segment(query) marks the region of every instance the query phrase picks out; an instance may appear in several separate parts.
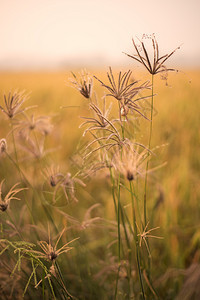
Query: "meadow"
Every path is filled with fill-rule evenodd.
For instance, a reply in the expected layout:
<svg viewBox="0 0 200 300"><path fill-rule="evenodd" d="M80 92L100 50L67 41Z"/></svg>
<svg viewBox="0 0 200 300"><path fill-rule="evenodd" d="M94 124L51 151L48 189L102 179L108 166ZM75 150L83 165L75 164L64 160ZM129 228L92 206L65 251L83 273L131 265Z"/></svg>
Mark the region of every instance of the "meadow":
<svg viewBox="0 0 200 300"><path fill-rule="evenodd" d="M80 70L73 70L76 77L74 85L69 79L74 77L70 72L42 72L0 73L0 105L4 107L4 94L8 98L9 92L19 94L19 99L26 99L19 108L23 111L12 118L0 111L0 140L1 145L0 164L0 227L0 289L1 299L91 299L199 299L200 295L199 281L200 277L200 191L199 187L200 167L199 144L200 137L199 120L200 71L169 72L167 82L157 74L154 79L154 102L151 145L149 150L149 136L151 104L151 88L141 92L141 110L148 120L134 110L129 121L126 112L118 115L118 101L112 97L106 97L107 109L112 102L109 120L114 120L111 126L106 117L99 118L100 126L97 130L84 132L88 126L95 124L90 122L96 107L103 109L103 105L107 91L98 80L109 83L106 73L110 70L106 67L101 70L89 70L93 86L92 96L85 97L78 91L76 81L79 77ZM122 147L136 147L131 156L122 150L117 155L117 147L121 147L120 143L111 148L102 146L102 141L113 139L116 144L116 131L112 126L127 136L128 143ZM126 158L129 167L134 156L141 164L141 179L136 165L133 174L126 175L124 171ZM143 83L151 77L144 71L138 71L133 65L131 78L138 79ZM144 209L145 169L148 173L146 207L146 219ZM115 79L121 70L115 68L113 72ZM109 124L110 136L103 130ZM136 144L130 144L130 131ZM12 200L4 202L7 194ZM102 136L97 137L98 131L102 129ZM95 116L101 117L99 110Z"/></svg>

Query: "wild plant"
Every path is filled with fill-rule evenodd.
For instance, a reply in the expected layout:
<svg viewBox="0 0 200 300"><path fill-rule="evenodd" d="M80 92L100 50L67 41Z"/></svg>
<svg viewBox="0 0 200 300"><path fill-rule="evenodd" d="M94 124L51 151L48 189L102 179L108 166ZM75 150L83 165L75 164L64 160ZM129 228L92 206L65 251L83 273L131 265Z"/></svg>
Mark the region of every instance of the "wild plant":
<svg viewBox="0 0 200 300"><path fill-rule="evenodd" d="M133 44L136 54L126 55L142 65L151 75L151 82L135 80L132 70L115 72L110 66L104 79L91 75L85 70L78 74L72 73L71 83L84 99L84 113L80 116L82 120L79 129L82 134L75 156L68 160L57 161L58 147L48 147L54 128L50 117L27 112L30 107L23 107L28 97L24 92L10 92L3 97L4 104L0 108L9 123L6 127L8 131L0 141L0 163L12 166L12 178L1 168L0 198L1 230L0 246L1 266L4 270L0 276L0 290L5 300L8 294L7 286L2 281L10 282L12 277L12 290L9 295L13 299L41 297L47 299L160 299L154 283L151 267L154 254L150 246L150 239L162 239L159 233L159 226L155 225L150 217L152 207L149 203L152 193L147 199L147 185L154 190L153 174L165 164L155 165L156 149L152 147L154 99L154 76L175 70L165 66L165 62L173 55L176 50L160 57L158 44L154 35L149 37L154 51L152 59L144 42L139 40L139 46L133 39ZM141 123L150 128L147 145L142 142L140 127ZM103 183L108 186L101 203L98 202ZM101 214L107 204L110 210L107 216ZM97 83L100 92L93 89ZM15 214L15 209L19 214ZM158 230L158 235L154 234Z"/></svg>
<svg viewBox="0 0 200 300"><path fill-rule="evenodd" d="M154 35L148 37L151 41L153 49L153 59L150 58L144 42L139 40L140 46L133 39L133 44L136 51L135 55L127 55L141 64L146 68L151 75L151 84L148 82L138 85L139 81L131 80L132 71L128 70L125 74L120 71L116 80L111 67L107 73L108 83L104 83L100 78L94 77L108 93L104 97L104 105L103 114L101 109L98 105L94 105L92 99L88 97L89 101L89 110L93 113L93 117L83 117L86 121L80 125L86 127L83 134L90 133L92 140L85 148L86 152L84 158L86 162L90 156L93 156L99 166L99 160L102 160L102 166L109 169L112 186L112 192L117 222L118 250L118 261L119 265L116 278L115 291L113 295L114 299L118 299L118 285L121 261L124 259L128 261L129 269L127 277L131 276L133 269L133 260L137 268L141 294L143 299L147 299L147 288L151 292L153 297L158 297L154 289L151 276L151 253L148 238L156 237L149 233L159 227L147 229L149 223L147 216L147 175L161 166L149 169L149 163L155 154L152 152L151 148L154 102L154 76L159 73L163 73L167 74L168 71L175 71L175 69L167 68L164 64L174 53L179 47L169 54L160 56L158 44ZM145 119L150 124L149 141L147 146L143 145L135 139L135 132L131 131L131 119L136 119L139 116ZM111 113L110 108L106 114L105 105L106 99L111 97L117 100L118 112L118 116L110 117ZM146 116L140 109L139 103L151 97L151 107L150 116ZM141 210L142 206L140 197L141 193L138 189L142 187L140 183L144 178L144 191L143 214ZM128 298L133 297L134 293L131 278L129 278L129 288L127 292ZM124 203L123 189L128 191L130 199L128 203ZM132 234L135 242L135 246L133 246L127 232L127 224ZM132 215L126 212L126 205L132 205ZM125 250L124 242L122 239L122 230L124 231L125 241L127 249ZM151 90L151 95L145 94L149 90ZM142 240L146 249L142 248ZM79 85L78 90L82 91Z"/></svg>

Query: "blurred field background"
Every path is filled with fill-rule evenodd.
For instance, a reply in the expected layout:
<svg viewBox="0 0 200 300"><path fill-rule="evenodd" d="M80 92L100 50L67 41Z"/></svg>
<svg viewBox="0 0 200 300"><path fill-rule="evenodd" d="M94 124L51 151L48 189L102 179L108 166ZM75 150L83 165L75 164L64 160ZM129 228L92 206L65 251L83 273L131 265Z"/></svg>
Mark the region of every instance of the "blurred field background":
<svg viewBox="0 0 200 300"><path fill-rule="evenodd" d="M156 184L147 205L151 214L147 213L153 227L160 226L158 235L165 239L159 240L150 240L153 260L152 272L162 299L174 299L179 293L180 297L189 283L191 290L195 291L199 277L200 243L200 158L199 151L200 131L199 122L200 100L200 71L187 70L183 72L169 74L168 85L157 76L155 80L155 108L153 122L153 131L152 146L159 146L157 152L157 164L168 163L155 174ZM15 89L31 91L30 98L25 105L38 105L29 112L41 115L48 115L52 117L53 129L51 135L47 137L47 146L55 150L47 156L48 163L53 162L60 165L65 169L70 168L71 159L78 150L78 146L83 142L82 135L83 129L78 127L82 122L81 118L86 112L87 100L71 87L69 82L70 72L24 72L18 73L0 72L1 87L0 92L0 102L3 102L3 94ZM65 274L71 293L77 296L84 295L82 299L104 299L104 288L97 289L95 280L90 277L95 274L95 270L100 263L100 258L106 259L106 248L109 231L105 226L94 231L87 230L84 244L75 246L76 255L67 259L67 267L69 271ZM101 207L97 209L100 216L110 221L114 219L114 211L109 183L105 177L94 178L86 183L87 187L78 192L78 204L64 206L63 211L77 218L81 218L87 208L96 203L100 203ZM31 170L31 162L22 162L25 173L36 186L45 180L36 171ZM14 180L11 176L12 168L7 160L0 158L0 174L1 178L7 177L7 182ZM0 138L7 138L9 152L9 127L5 117L1 113L0 118ZM148 142L145 138L148 128L146 121L142 122L138 138L144 145ZM12 201L10 212L14 221L19 222L19 210L15 209L17 204ZM68 224L59 224L65 222L51 209L52 220L61 227ZM38 219L42 224L40 206L33 203L34 214ZM105 79L106 70L91 70L91 73L102 79ZM134 78L148 79L146 74L132 71ZM100 93L99 83L94 80L94 90ZM28 214L25 210L24 218L29 221ZM187 283L187 275L193 278ZM92 264L94 270L89 270ZM80 294L77 294L77 286ZM198 299L196 298L183 298L187 299ZM36 172L36 176L32 176Z"/></svg>

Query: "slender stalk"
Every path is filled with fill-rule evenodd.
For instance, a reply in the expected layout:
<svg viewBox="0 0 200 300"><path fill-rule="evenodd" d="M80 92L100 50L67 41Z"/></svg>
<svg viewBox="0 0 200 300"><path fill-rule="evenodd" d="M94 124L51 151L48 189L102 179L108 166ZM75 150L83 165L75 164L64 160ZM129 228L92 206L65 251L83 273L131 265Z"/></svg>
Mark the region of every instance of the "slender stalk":
<svg viewBox="0 0 200 300"><path fill-rule="evenodd" d="M119 206L122 223L124 231L126 241L128 249L129 268L128 270L129 274L128 279L129 283L129 287L130 287L131 269L131 262L132 258L131 253L131 247L126 227L125 218L127 218L127 216L120 202L119 205ZM112 173L112 169L110 167L110 176L112 184L112 195L114 203L115 208L116 216L118 215L118 210L115 195L115 185L114 178ZM117 293L117 289L115 289L115 293ZM118 274L117 276L117 282L118 280ZM129 293L130 295L130 291L129 289ZM116 295L115 296L116 298Z"/></svg>
<svg viewBox="0 0 200 300"><path fill-rule="evenodd" d="M154 74L152 74L151 79L152 88L151 103L151 118L149 136L149 143L148 147L150 151L151 148L152 130L153 128L153 117L154 99ZM148 176L149 160L147 160L146 168L145 181L144 201L144 224L143 228L145 228L147 224L147 211L146 207L147 197L147 186ZM150 279L151 260L149 256L148 257L148 270L147 274L149 281ZM147 239L148 248L149 247L149 243Z"/></svg>
<svg viewBox="0 0 200 300"><path fill-rule="evenodd" d="M149 138L149 142L148 147L150 151L151 145L152 134L153 124L153 115L154 99L154 75L153 73L151 79L152 87L151 104L151 112L150 125ZM147 221L146 202L147 194L147 180L148 174L147 176L149 164L149 160L147 160L146 169L145 179L145 183L144 200L144 228L146 227Z"/></svg>
<svg viewBox="0 0 200 300"><path fill-rule="evenodd" d="M76 298L74 297L68 292L64 283L64 279L61 271L57 262L55 261L56 270L57 270L59 277L61 284L62 282L62 287L64 290L67 296L67 299L72 299Z"/></svg>
<svg viewBox="0 0 200 300"><path fill-rule="evenodd" d="M123 122L120 110L120 102L118 101L119 114L119 118L121 127L122 137L124 141L124 133L125 129L123 125Z"/></svg>
<svg viewBox="0 0 200 300"><path fill-rule="evenodd" d="M121 177L119 173L118 185L117 196L117 218L118 234L118 265L119 263L118 269L116 282L115 291L115 295L114 299L116 299L117 295L118 283L120 267L121 257L121 240L120 223L120 177Z"/></svg>
<svg viewBox="0 0 200 300"><path fill-rule="evenodd" d="M130 298L131 287L130 282L131 284L131 269L132 271L131 265L132 259L131 246L128 235L126 227L125 218L126 217L123 206L122 206L120 202L120 207L122 223L124 231L126 241L128 250L128 255L129 267L127 267L128 280L129 286L128 295Z"/></svg>
<svg viewBox="0 0 200 300"><path fill-rule="evenodd" d="M115 212L117 216L117 207L115 195L115 186L114 177L113 176L111 167L109 168L110 174L110 176L112 184L112 195L115 208Z"/></svg>
<svg viewBox="0 0 200 300"><path fill-rule="evenodd" d="M119 174L118 189L118 201L117 214L118 230L118 257L120 263L120 258L121 254L120 249L121 240L120 225L120 176Z"/></svg>
<svg viewBox="0 0 200 300"><path fill-rule="evenodd" d="M131 180L130 182L131 199L132 207L133 221L134 233L134 237L136 249L136 257L138 269L140 284L141 289L142 293L142 296L143 300L147 299L146 298L145 295L143 282L141 270L140 259L139 245L138 241L137 228L136 218L135 207L134 195L133 188Z"/></svg>

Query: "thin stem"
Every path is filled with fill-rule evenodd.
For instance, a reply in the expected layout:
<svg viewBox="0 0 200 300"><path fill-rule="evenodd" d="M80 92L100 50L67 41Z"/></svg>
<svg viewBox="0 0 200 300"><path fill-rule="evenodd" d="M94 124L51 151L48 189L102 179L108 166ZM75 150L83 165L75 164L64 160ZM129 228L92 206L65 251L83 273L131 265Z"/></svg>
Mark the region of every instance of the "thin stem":
<svg viewBox="0 0 200 300"><path fill-rule="evenodd" d="M67 299L74 299L74 297L68 292L64 283L64 279L61 271L57 262L55 261L56 270L57 270L59 277L60 280L62 284L62 287L67 295Z"/></svg>
<svg viewBox="0 0 200 300"><path fill-rule="evenodd" d="M117 198L118 202L117 209L117 218L118 234L118 265L119 263L118 269L116 283L115 291L115 295L114 299L116 299L118 286L119 273L120 269L121 253L121 241L120 224L120 177L121 177L119 173L118 185Z"/></svg>
<svg viewBox="0 0 200 300"><path fill-rule="evenodd" d="M154 75L153 73L151 79L152 87L151 104L151 119L150 126L149 139L149 143L148 147L150 151L151 148L152 130L153 128L153 117L154 99ZM145 180L145 184L144 201L144 228L146 227L147 223L147 211L146 207L147 197L147 186L148 176L149 160L147 160L146 169ZM150 274L151 264L151 260L149 256L148 257L148 274L147 274L149 281L150 279ZM148 240L147 239L148 248L149 246Z"/></svg>
<svg viewBox="0 0 200 300"><path fill-rule="evenodd" d="M149 139L149 143L148 147L150 151L151 145L152 134L153 122L153 115L154 99L154 74L152 74L152 87L151 104L151 113L150 126ZM145 184L144 201L144 228L146 227L147 221L146 205L147 191L147 176L149 164L149 160L147 160L146 169L145 180Z"/></svg>
<svg viewBox="0 0 200 300"><path fill-rule="evenodd" d="M139 247L137 231L136 217L135 208L134 194L133 189L132 183L130 180L130 185L131 199L132 207L133 221L134 233L134 237L136 249L136 257L138 269L139 276L141 289L142 293L142 296L143 300L147 299L146 298L145 295L143 282L142 277L140 262L140 258Z"/></svg>
<svg viewBox="0 0 200 300"><path fill-rule="evenodd" d="M124 141L124 133L125 129L122 122L123 122L122 119L121 113L120 110L121 110L120 105L120 101L118 101L119 115L120 124L121 126L122 138Z"/></svg>
<svg viewBox="0 0 200 300"><path fill-rule="evenodd" d="M121 204L120 202L120 207L122 223L124 231L126 241L128 250L128 255L129 267L127 267L128 278L129 288L128 292L128 296L130 296L131 288L130 282L131 278L131 269L132 271L131 265L132 259L131 246L128 235L126 227L125 219L126 215L124 211L124 209L122 205Z"/></svg>
<svg viewBox="0 0 200 300"><path fill-rule="evenodd" d="M112 184L112 195L115 208L115 212L117 216L117 207L115 195L115 185L114 178L112 173L112 169L110 166L109 170L110 172L110 176Z"/></svg>

